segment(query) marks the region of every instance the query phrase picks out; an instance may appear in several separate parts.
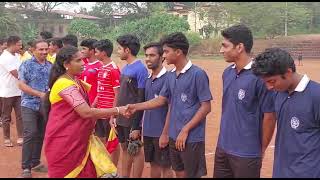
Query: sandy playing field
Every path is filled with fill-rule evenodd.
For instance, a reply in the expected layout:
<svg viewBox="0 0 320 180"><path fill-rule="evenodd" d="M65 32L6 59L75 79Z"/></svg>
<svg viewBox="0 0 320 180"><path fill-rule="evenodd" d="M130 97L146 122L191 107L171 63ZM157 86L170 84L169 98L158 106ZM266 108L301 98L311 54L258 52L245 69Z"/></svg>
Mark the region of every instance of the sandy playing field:
<svg viewBox="0 0 320 180"><path fill-rule="evenodd" d="M221 111L222 87L222 82L221 77L223 70L229 65L222 60L192 60L193 63L203 68L208 74L210 81L210 86L212 94L214 98L212 102L212 109L211 113L207 116L206 137L206 154L208 175L206 177L213 177L213 161L217 138L219 131ZM1 129L0 152L0 178L8 177L12 178L20 176L21 172L21 147L15 146L12 148L7 148L3 146L3 137ZM297 66L297 71L301 73L305 73L313 80L320 82L319 69L320 71L320 60L303 60L303 66ZM272 169L274 146L274 140L272 140L266 152L265 157L263 162L262 173L261 177L272 177ZM13 122L11 129L12 139L15 143L16 137L15 122ZM149 177L149 172L150 168L148 164L145 164L144 172L142 177ZM47 177L47 174L33 173L33 177ZM123 67L123 62L118 62L120 67ZM45 161L44 155L42 155L44 163Z"/></svg>

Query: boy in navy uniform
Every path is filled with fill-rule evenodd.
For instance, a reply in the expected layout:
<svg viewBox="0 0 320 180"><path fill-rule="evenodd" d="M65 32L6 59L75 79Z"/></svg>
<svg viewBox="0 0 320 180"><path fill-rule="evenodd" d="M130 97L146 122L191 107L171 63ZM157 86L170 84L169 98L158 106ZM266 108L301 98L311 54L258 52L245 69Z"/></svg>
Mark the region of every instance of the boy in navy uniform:
<svg viewBox="0 0 320 180"><path fill-rule="evenodd" d="M209 80L205 71L191 63L191 61L187 59L187 55L189 47L188 41L186 37L183 33L179 32L168 35L160 41L164 50L163 57L167 62L169 64L174 64L175 68L170 72L168 73L166 82L158 97L143 103L133 104L129 105L127 111L128 115L140 110L148 110L160 107L170 103L169 116L166 121L169 121L169 146L170 158L172 167L176 174L176 177L193 177L198 178L207 174L205 154L205 132L206 116L211 110L211 103L212 97L209 86Z"/></svg>
<svg viewBox="0 0 320 180"><path fill-rule="evenodd" d="M273 174L274 178L320 178L320 119L320 84L309 79L306 75L297 74L294 61L288 52L277 48L271 48L257 56L252 67L254 73L258 76L262 77L268 89L272 89L278 92L275 98L275 109L277 117L277 133L275 141L275 148Z"/></svg>
<svg viewBox="0 0 320 180"><path fill-rule="evenodd" d="M143 134L144 148L145 162L149 162L151 166L150 173L150 178L156 178L167 177L172 177L171 165L170 161L169 152L168 139L169 141L168 133L168 129L169 123L165 124L168 110L168 106L163 106L156 109L150 110L146 110L144 115L143 124ZM162 88L166 82L166 78L168 73L165 67L162 66L163 60L162 56L163 52L162 47L160 43L150 43L144 46L145 56L145 61L148 68L152 70L146 81L145 92L145 100L147 101L158 97Z"/></svg>
<svg viewBox="0 0 320 180"><path fill-rule="evenodd" d="M243 25L235 25L222 31L223 40L220 51L224 56L225 60L230 63L235 63L225 69L222 76L223 84L222 112L220 126L220 131L215 154L214 167L214 177L219 178L245 178L243 177L259 178L263 155L272 137L275 126L275 120L273 99L274 93L267 90L263 83L262 79L257 77L253 74L251 69L252 61L250 57L250 52L253 45L253 38L250 29Z"/></svg>

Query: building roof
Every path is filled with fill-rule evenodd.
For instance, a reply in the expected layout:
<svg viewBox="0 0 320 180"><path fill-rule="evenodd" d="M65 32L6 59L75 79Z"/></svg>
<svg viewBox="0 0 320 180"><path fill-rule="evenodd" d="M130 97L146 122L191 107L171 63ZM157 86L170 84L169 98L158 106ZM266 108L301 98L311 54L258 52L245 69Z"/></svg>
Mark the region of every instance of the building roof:
<svg viewBox="0 0 320 180"><path fill-rule="evenodd" d="M67 15L78 18L87 19L96 20L101 19L101 18L93 16L83 14L79 13L77 13L61 10L52 10L48 13L51 13L63 15ZM31 11L42 12L42 10L38 9L24 9L18 8L8 7L6 8L14 11Z"/></svg>
<svg viewBox="0 0 320 180"><path fill-rule="evenodd" d="M188 12L190 9L191 8L186 5L181 3L175 2L172 3L174 4L173 7L168 10L168 12L180 12L178 13Z"/></svg>
<svg viewBox="0 0 320 180"><path fill-rule="evenodd" d="M54 13L63 15L67 15L79 18L86 19L101 19L101 18L93 16L83 14L79 13L75 13L67 11L61 10L52 10L51 13Z"/></svg>

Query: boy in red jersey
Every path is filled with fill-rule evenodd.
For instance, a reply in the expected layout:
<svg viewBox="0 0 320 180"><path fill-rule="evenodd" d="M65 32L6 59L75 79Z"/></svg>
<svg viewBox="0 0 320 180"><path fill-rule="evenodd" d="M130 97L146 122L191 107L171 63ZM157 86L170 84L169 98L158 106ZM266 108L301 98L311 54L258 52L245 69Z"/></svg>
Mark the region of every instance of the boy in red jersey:
<svg viewBox="0 0 320 180"><path fill-rule="evenodd" d="M98 41L94 39L86 39L82 41L80 45L81 47L81 52L83 56L83 58L87 60L88 61L84 66L84 70L80 76L79 78L91 85L91 88L89 92L89 99L90 105L92 105L97 95L97 77L99 68L102 67L102 63L95 57L95 51L93 45L93 44Z"/></svg>
<svg viewBox="0 0 320 180"><path fill-rule="evenodd" d="M95 102L98 108L110 108L115 107L116 100L119 92L120 82L120 71L117 65L110 59L113 49L113 45L111 41L107 39L98 41L94 44L95 52L95 56L101 61L103 65L100 69L98 73L97 80L98 80L97 87L97 96ZM103 142L106 142L106 137L109 135L111 127L108 121L104 120L98 120L96 127L96 132ZM119 155L119 151L118 146L111 156L113 162L116 166L118 161ZM109 119L113 120L113 116Z"/></svg>

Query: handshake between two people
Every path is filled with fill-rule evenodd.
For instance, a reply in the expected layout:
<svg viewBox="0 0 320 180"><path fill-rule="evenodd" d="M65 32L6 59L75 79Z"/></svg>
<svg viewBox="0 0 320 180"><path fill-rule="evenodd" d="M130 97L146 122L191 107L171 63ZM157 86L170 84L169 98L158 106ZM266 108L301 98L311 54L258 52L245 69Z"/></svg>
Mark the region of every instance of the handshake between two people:
<svg viewBox="0 0 320 180"><path fill-rule="evenodd" d="M120 110L118 112L120 113L117 113L127 118L130 118L137 110L135 106L135 104L127 104L129 105L118 107L116 107Z"/></svg>

